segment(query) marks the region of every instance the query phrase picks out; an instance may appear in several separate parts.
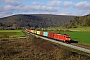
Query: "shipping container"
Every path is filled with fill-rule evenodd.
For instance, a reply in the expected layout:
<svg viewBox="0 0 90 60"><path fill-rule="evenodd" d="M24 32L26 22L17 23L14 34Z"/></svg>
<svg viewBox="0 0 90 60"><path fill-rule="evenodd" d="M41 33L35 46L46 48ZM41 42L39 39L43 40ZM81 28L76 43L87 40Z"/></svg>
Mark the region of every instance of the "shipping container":
<svg viewBox="0 0 90 60"><path fill-rule="evenodd" d="M40 35L40 31L36 31L36 34Z"/></svg>
<svg viewBox="0 0 90 60"><path fill-rule="evenodd" d="M50 38L54 38L54 33L52 32L48 32L48 37Z"/></svg>
<svg viewBox="0 0 90 60"><path fill-rule="evenodd" d="M43 32L43 36L49 37L48 36L48 32Z"/></svg>
<svg viewBox="0 0 90 60"><path fill-rule="evenodd" d="M40 31L40 35L43 36L43 31Z"/></svg>
<svg viewBox="0 0 90 60"><path fill-rule="evenodd" d="M35 33L35 30L30 30L31 33Z"/></svg>

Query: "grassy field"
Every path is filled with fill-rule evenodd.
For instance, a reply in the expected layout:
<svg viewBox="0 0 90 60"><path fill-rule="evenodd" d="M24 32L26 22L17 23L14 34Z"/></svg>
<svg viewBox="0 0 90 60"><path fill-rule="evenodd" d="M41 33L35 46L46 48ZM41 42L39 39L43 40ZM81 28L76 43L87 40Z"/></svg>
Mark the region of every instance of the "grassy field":
<svg viewBox="0 0 90 60"><path fill-rule="evenodd" d="M48 27L50 28L46 28L44 29L50 31L53 30L62 30L66 28L60 27Z"/></svg>
<svg viewBox="0 0 90 60"><path fill-rule="evenodd" d="M53 27L49 28L46 28L44 29L49 31L50 29L50 31L53 30L64 30L77 31L90 31L90 27L82 27L74 28L70 28L58 27Z"/></svg>
<svg viewBox="0 0 90 60"><path fill-rule="evenodd" d="M80 27L76 28L71 28L68 30L76 31L74 30L79 31L86 31L86 32L90 31L90 27Z"/></svg>
<svg viewBox="0 0 90 60"><path fill-rule="evenodd" d="M25 35L22 30L0 30L0 38L13 38L18 37L25 36Z"/></svg>

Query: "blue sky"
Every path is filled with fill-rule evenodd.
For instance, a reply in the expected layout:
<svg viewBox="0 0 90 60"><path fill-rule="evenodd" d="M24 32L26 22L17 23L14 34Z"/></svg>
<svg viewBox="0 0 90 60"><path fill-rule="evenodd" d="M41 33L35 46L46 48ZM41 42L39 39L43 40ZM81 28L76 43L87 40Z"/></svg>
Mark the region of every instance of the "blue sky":
<svg viewBox="0 0 90 60"><path fill-rule="evenodd" d="M63 15L70 15L81 16L85 15L90 14L90 0L0 0L0 18L12 15L19 14L48 14Z"/></svg>

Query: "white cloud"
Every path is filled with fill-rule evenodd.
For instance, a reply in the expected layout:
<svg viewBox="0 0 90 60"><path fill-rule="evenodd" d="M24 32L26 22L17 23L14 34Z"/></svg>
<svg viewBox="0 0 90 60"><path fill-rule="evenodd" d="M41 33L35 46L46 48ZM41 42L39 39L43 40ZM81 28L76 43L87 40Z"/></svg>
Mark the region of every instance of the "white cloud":
<svg viewBox="0 0 90 60"><path fill-rule="evenodd" d="M11 15L16 11L16 7L17 7L19 3L17 1L13 0L4 0L2 1L0 0L0 2L2 5L0 7L0 17L3 17Z"/></svg>
<svg viewBox="0 0 90 60"><path fill-rule="evenodd" d="M85 15L90 13L90 3L86 1L80 1L82 2L78 2L78 3L74 5L74 10L76 7L77 10L72 14L77 15Z"/></svg>
<svg viewBox="0 0 90 60"><path fill-rule="evenodd" d="M57 9L53 7L49 7L40 5L32 6L25 5L23 6L19 6L16 8L20 11L27 12L33 12L31 11L40 12L47 11L48 12L52 12L57 11Z"/></svg>
<svg viewBox="0 0 90 60"><path fill-rule="evenodd" d="M0 7L0 14L2 14L2 12L14 12L15 8L16 7L9 5L7 5L3 7Z"/></svg>
<svg viewBox="0 0 90 60"><path fill-rule="evenodd" d="M8 5L7 4L4 8L5 11L9 11L15 8L13 7L15 6Z"/></svg>
<svg viewBox="0 0 90 60"><path fill-rule="evenodd" d="M32 2L33 5L41 5L43 3L37 2Z"/></svg>
<svg viewBox="0 0 90 60"><path fill-rule="evenodd" d="M54 0L50 2L49 1L48 6L54 6L52 7L57 6L58 6L62 4L62 1L56 0Z"/></svg>
<svg viewBox="0 0 90 60"><path fill-rule="evenodd" d="M57 12L58 11L57 8L53 7L47 6L42 5L42 3L36 2L32 2L32 4L30 5L25 5L18 3L21 1L13 0L3 0L3 4L5 5L0 6L0 17L6 16L18 13L27 13L27 12L31 13L38 12L36 13L49 12Z"/></svg>
<svg viewBox="0 0 90 60"><path fill-rule="evenodd" d="M35 2L34 0L34 2L30 2L30 6L29 4L26 4L22 3L22 0L0 0L0 5L1 3L0 8L0 17L5 16L12 15L13 14L22 13L20 14L25 13L29 13L27 14L32 13L40 13L38 14L42 13L46 14L45 13L53 14L64 15L82 15L89 14L90 12L90 3L86 1L84 1L76 3L69 1L54 0L51 0L51 2L49 1L50 2L46 1L49 3L44 3L44 4L39 2Z"/></svg>
<svg viewBox="0 0 90 60"><path fill-rule="evenodd" d="M66 1L65 3L64 1L64 6L67 7L74 5L73 4L73 2L70 2Z"/></svg>
<svg viewBox="0 0 90 60"><path fill-rule="evenodd" d="M78 9L82 9L80 10L84 9L83 10L89 9L90 11L90 3L86 1L81 1L83 2L80 2L76 4L75 5L74 7Z"/></svg>
<svg viewBox="0 0 90 60"><path fill-rule="evenodd" d="M2 3L6 5L12 5L16 6L22 3L19 2L21 1L15 0L0 0L0 4L2 4Z"/></svg>
<svg viewBox="0 0 90 60"><path fill-rule="evenodd" d="M15 5L16 6L20 4L20 2L16 0L5 0L5 3L9 5Z"/></svg>
<svg viewBox="0 0 90 60"><path fill-rule="evenodd" d="M3 7L0 7L0 14L3 10Z"/></svg>
<svg viewBox="0 0 90 60"><path fill-rule="evenodd" d="M12 15L14 13L11 11L4 11L0 12L0 18Z"/></svg>
<svg viewBox="0 0 90 60"><path fill-rule="evenodd" d="M74 15L81 16L86 15L90 13L90 10L79 10L81 11L77 11L72 14Z"/></svg>

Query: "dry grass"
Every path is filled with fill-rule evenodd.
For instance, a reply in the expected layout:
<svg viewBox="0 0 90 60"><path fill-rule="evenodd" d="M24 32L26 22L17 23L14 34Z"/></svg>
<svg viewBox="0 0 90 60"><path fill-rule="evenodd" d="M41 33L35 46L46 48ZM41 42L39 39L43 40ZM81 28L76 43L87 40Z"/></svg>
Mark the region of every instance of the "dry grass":
<svg viewBox="0 0 90 60"><path fill-rule="evenodd" d="M1 39L0 42L0 60L88 60L88 59L76 54L75 54L68 50L66 50L56 46L52 43L39 38L33 37L35 36L31 36L27 39L18 39L20 38L16 39Z"/></svg>

